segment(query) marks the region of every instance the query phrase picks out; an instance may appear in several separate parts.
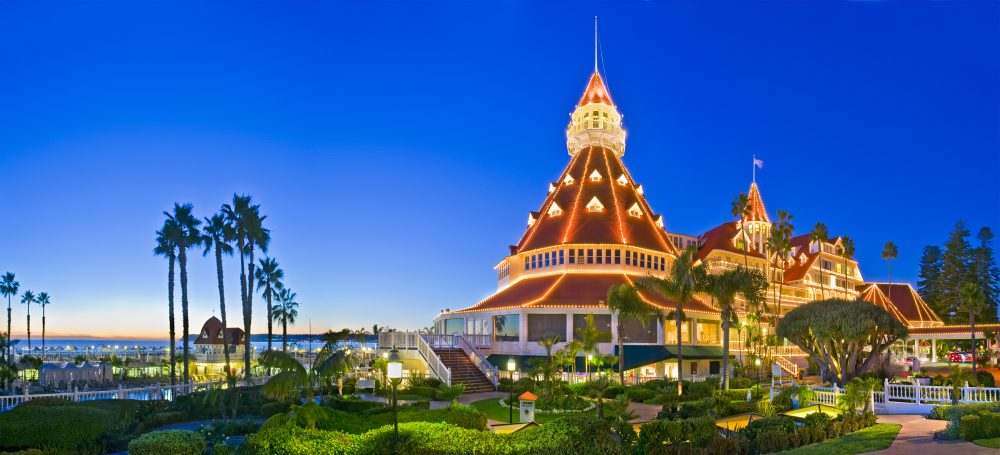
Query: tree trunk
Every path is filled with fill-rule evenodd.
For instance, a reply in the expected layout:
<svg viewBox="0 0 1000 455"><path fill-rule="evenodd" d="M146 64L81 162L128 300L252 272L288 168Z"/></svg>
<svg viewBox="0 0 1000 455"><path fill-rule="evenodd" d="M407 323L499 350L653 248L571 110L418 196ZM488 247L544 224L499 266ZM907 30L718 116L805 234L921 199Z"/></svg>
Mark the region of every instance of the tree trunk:
<svg viewBox="0 0 1000 455"><path fill-rule="evenodd" d="M11 297L12 296L8 295L7 322L7 345L5 348L7 354L5 359L9 362L12 357L12 347L11 324L12 316L11 301Z"/></svg>
<svg viewBox="0 0 1000 455"><path fill-rule="evenodd" d="M31 335L30 312L30 301L27 305L27 346L30 352L31 344Z"/></svg>
<svg viewBox="0 0 1000 455"><path fill-rule="evenodd" d="M972 367L973 379L976 379L977 367L977 354L976 349L975 326L974 313L973 309L970 304L969 312L970 326L971 341L972 363Z"/></svg>
<svg viewBox="0 0 1000 455"><path fill-rule="evenodd" d="M722 386L723 390L729 390L729 357L730 321L729 323L730 316L726 310L722 315L723 345L722 370Z"/></svg>
<svg viewBox="0 0 1000 455"><path fill-rule="evenodd" d="M623 319L621 313L618 316L618 330L619 360L619 371L621 384L624 388L625 385L624 364L624 336L623 338L624 324Z"/></svg>
<svg viewBox="0 0 1000 455"><path fill-rule="evenodd" d="M42 305L42 351L44 355L45 349L45 340L46 324L45 309L45 305Z"/></svg>
<svg viewBox="0 0 1000 455"><path fill-rule="evenodd" d="M231 363L229 349L228 328L224 289L224 272L222 258L222 251L217 243L216 248L216 258L218 286L220 302L220 311L223 329L222 335L223 341L226 379L231 379Z"/></svg>
<svg viewBox="0 0 1000 455"><path fill-rule="evenodd" d="M887 297L890 302L892 301L891 297L892 281L891 267L892 261L890 260L892 259L888 260L888 275L889 283Z"/></svg>
<svg viewBox="0 0 1000 455"><path fill-rule="evenodd" d="M170 348L169 356L170 368L170 377L171 385L176 385L176 341L174 301L175 271L174 273L175 261L175 256L172 250L169 255L168 276L168 301Z"/></svg>
<svg viewBox="0 0 1000 455"><path fill-rule="evenodd" d="M250 317L247 299L247 283L245 259L245 233L242 233L238 239L239 247L240 265L241 269L240 274L241 296L241 306L243 318L244 332L243 344L244 346L244 375L249 386L251 354L251 348L248 331L250 324Z"/></svg>
<svg viewBox="0 0 1000 455"><path fill-rule="evenodd" d="M272 307L272 298L270 285L265 287L266 306L267 326L268 335L267 333L267 349L269 352L272 348L273 318Z"/></svg>
<svg viewBox="0 0 1000 455"><path fill-rule="evenodd" d="M254 243L251 239L248 243L247 283L246 301L244 314L245 334L246 360L246 376L249 386L249 382L251 375L251 331L254 276Z"/></svg>
<svg viewBox="0 0 1000 455"><path fill-rule="evenodd" d="M682 308L679 304L675 310L675 321L677 336L677 382L677 391L679 397L683 395L682 380L683 376L682 341Z"/></svg>
<svg viewBox="0 0 1000 455"><path fill-rule="evenodd" d="M282 323L282 352L287 352L287 313L283 312Z"/></svg>
<svg viewBox="0 0 1000 455"><path fill-rule="evenodd" d="M187 286L187 260L186 251L187 247L182 238L179 247L179 259L180 271L181 293L182 319L183 367L183 380L185 384L190 383L189 368L189 320Z"/></svg>

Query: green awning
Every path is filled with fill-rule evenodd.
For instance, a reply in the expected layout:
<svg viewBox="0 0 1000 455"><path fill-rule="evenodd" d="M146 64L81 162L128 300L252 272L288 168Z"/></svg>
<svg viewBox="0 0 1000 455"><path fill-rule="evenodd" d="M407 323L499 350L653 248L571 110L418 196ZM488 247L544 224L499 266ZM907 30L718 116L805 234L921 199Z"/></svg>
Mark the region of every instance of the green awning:
<svg viewBox="0 0 1000 455"><path fill-rule="evenodd" d="M625 344L625 366L627 370L666 360L673 360L677 358L677 345L639 345ZM491 354L486 359L502 373L506 371L508 358L513 357L518 371L525 371L531 368L537 362L544 362L545 356ZM684 360L722 360L722 346L692 346L684 345L681 352ZM586 371L585 356L581 354L576 358L576 372ZM618 355L618 347L614 346L614 354ZM612 367L617 372L617 363ZM731 352L730 357L736 357Z"/></svg>
<svg viewBox="0 0 1000 455"><path fill-rule="evenodd" d="M666 360L675 360L677 356L677 345L635 345L625 344L625 369L628 370ZM721 346L686 346L682 347L681 353L684 360L722 360L723 350ZM619 355L617 345L614 351L615 355ZM735 357L731 353L729 357Z"/></svg>

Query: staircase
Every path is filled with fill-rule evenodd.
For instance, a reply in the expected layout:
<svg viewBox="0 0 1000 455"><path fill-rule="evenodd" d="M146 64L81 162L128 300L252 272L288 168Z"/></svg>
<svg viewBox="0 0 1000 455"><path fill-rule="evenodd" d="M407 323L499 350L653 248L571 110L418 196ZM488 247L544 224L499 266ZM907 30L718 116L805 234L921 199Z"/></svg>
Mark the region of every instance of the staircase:
<svg viewBox="0 0 1000 455"><path fill-rule="evenodd" d="M462 384L466 386L465 393L483 392L495 390L494 386L466 354L461 348L453 348L435 347L433 350L441 360L451 371L451 385Z"/></svg>
<svg viewBox="0 0 1000 455"><path fill-rule="evenodd" d="M797 365L793 362L786 358L781 356L775 356L773 358L776 364L780 366L783 371L784 371L794 378L797 377L799 369Z"/></svg>

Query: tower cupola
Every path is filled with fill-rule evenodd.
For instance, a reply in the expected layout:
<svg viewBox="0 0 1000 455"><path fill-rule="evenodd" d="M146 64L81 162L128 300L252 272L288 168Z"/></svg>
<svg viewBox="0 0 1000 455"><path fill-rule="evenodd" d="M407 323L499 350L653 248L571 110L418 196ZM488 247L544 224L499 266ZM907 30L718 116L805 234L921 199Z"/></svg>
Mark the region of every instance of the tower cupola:
<svg viewBox="0 0 1000 455"><path fill-rule="evenodd" d="M589 146L598 146L607 148L615 153L617 157L622 157L624 152L626 133L622 126L622 117L613 102L604 81L596 68L575 110L571 115L571 120L566 132L568 153L572 156L577 154L582 149Z"/></svg>

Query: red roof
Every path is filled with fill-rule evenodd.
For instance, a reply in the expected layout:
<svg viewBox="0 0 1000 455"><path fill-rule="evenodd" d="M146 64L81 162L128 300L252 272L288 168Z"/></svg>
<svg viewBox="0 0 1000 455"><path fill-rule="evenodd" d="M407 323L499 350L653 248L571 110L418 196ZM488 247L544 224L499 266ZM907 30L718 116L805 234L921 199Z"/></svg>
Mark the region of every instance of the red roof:
<svg viewBox="0 0 1000 455"><path fill-rule="evenodd" d="M941 320L908 283L895 283L891 285L887 283L875 283L879 289L892 303L909 322L912 326L943 325Z"/></svg>
<svg viewBox="0 0 1000 455"><path fill-rule="evenodd" d="M599 73L595 70L577 106L582 106L595 103L604 104L614 106L608 90Z"/></svg>
<svg viewBox="0 0 1000 455"><path fill-rule="evenodd" d="M223 326L222 322L217 317L213 316L205 322L194 344L223 344L223 340L220 334L222 330ZM228 327L226 330L229 344L236 345L242 343L244 331L237 327Z"/></svg>
<svg viewBox="0 0 1000 455"><path fill-rule="evenodd" d="M517 397L519 400L530 401L536 401L538 397L529 391L526 391Z"/></svg>
<svg viewBox="0 0 1000 455"><path fill-rule="evenodd" d="M760 221L771 222L768 216L760 194L759 189L756 183L752 181L748 194L748 200L750 207L750 212L745 217L745 221Z"/></svg>
<svg viewBox="0 0 1000 455"><path fill-rule="evenodd" d="M884 309L905 325L909 327L910 323L907 319L896 307L880 289L879 287L873 284L868 283L857 286L859 294L859 300L870 302Z"/></svg>
<svg viewBox="0 0 1000 455"><path fill-rule="evenodd" d="M599 308L606 307L605 301L609 290L613 285L625 283L634 284L634 278L623 274L600 274L564 273L524 278L503 289L472 307L457 312L463 312L521 308L531 307L536 308ZM675 301L667 299L654 292L641 291L640 295L647 303L668 312L675 307ZM685 307L685 311L699 312L713 314L719 313L717 309L699 300L695 300Z"/></svg>
<svg viewBox="0 0 1000 455"><path fill-rule="evenodd" d="M705 259L712 251L719 250L726 251L737 254L743 255L744 251L738 248L733 239L738 235L737 222L727 222L714 228L703 234L699 238L699 248L698 255L699 259ZM762 259L766 259L766 257L751 247L746 252L748 256Z"/></svg>
<svg viewBox="0 0 1000 455"><path fill-rule="evenodd" d="M636 189L637 185L619 157L611 149L589 146L575 154L561 176L553 191L549 193L540 210L537 221L527 228L515 248L515 252L565 244L626 244L670 254L678 253L664 230L655 224L656 214ZM592 212L586 207L595 197L604 207L603 211ZM638 217L630 215L629 209L636 203L641 213ZM554 204L562 210L560 214L549 214ZM598 181L592 181L591 177L596 172L600 176ZM625 185L617 181L624 176ZM567 176L571 177L572 183L566 183Z"/></svg>

